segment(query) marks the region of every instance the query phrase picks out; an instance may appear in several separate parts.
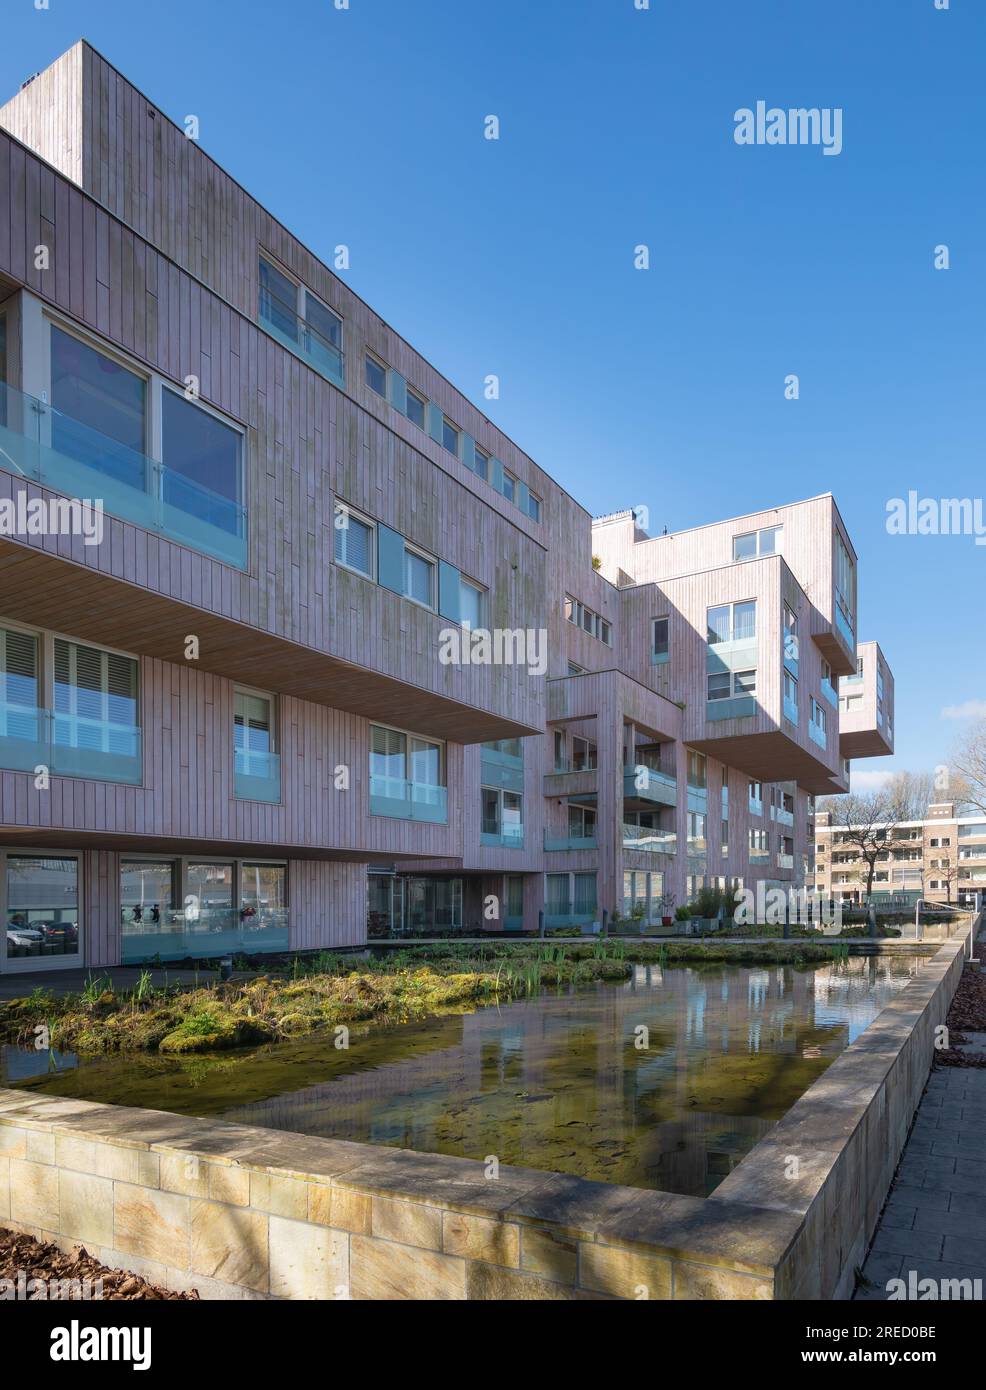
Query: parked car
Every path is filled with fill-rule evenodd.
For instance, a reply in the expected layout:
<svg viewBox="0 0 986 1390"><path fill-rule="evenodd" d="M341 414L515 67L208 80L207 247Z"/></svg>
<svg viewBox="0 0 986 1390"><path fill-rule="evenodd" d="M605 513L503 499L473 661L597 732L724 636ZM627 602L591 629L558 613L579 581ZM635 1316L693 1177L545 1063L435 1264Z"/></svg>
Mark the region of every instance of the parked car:
<svg viewBox="0 0 986 1390"><path fill-rule="evenodd" d="M78 928L77 923L48 920L32 920L30 924L31 928L43 932L44 946L60 948L64 953L74 953L78 944Z"/></svg>
<svg viewBox="0 0 986 1390"><path fill-rule="evenodd" d="M9 952L18 954L23 951L32 952L39 952L45 935L42 931L27 927L19 926L7 928L7 948Z"/></svg>

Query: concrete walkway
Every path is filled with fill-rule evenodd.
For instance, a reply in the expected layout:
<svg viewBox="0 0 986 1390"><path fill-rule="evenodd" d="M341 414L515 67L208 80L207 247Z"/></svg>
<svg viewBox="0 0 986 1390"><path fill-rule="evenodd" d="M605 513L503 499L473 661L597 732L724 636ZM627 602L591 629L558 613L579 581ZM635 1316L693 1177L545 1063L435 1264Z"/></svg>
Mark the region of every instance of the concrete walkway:
<svg viewBox="0 0 986 1390"><path fill-rule="evenodd" d="M886 1281L902 1277L907 1282L912 1270L916 1279L981 1279L986 1296L986 1069L940 1068L932 1072L865 1266L855 1299L887 1299Z"/></svg>

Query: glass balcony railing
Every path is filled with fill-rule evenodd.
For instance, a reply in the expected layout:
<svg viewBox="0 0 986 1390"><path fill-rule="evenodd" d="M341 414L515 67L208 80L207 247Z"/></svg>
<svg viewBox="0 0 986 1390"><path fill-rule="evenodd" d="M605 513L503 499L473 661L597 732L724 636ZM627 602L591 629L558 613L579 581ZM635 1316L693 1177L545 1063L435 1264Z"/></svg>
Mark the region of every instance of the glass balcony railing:
<svg viewBox="0 0 986 1390"><path fill-rule="evenodd" d="M554 836L545 831L544 842L544 849L548 852L562 851L593 850L597 849L597 839L595 835L568 835Z"/></svg>
<svg viewBox="0 0 986 1390"><path fill-rule="evenodd" d="M52 775L137 785L142 781L142 738L140 728L98 719L0 702L0 767L33 773L39 766L47 767Z"/></svg>
<svg viewBox="0 0 986 1390"><path fill-rule="evenodd" d="M794 855L781 852L778 852L777 857L777 867L783 869L793 869L794 865Z"/></svg>
<svg viewBox="0 0 986 1390"><path fill-rule="evenodd" d="M579 929L592 926L598 919L597 909L591 908L581 911L568 908L561 910L555 910L549 907L545 914L545 927L549 929L561 927L575 929Z"/></svg>
<svg viewBox="0 0 986 1390"><path fill-rule="evenodd" d="M624 797L630 799L643 799L674 807L677 802L677 781L674 774L658 770L643 764L624 766Z"/></svg>
<svg viewBox="0 0 986 1390"><path fill-rule="evenodd" d="M829 681L823 679L821 682L821 692L833 707L838 708L839 700L838 693Z"/></svg>
<svg viewBox="0 0 986 1390"><path fill-rule="evenodd" d="M380 775L370 775L370 815L433 823L447 824L448 818L447 803L447 788Z"/></svg>
<svg viewBox="0 0 986 1390"><path fill-rule="evenodd" d="M345 387L345 362L343 350L315 327L311 322L298 316L294 306L287 303L266 287L261 290L259 305L259 321L263 328L279 342L300 357L317 372L341 388Z"/></svg>
<svg viewBox="0 0 986 1390"><path fill-rule="evenodd" d="M624 848L640 852L649 852L667 854L676 854L677 838L675 831L655 829L627 824L622 826L622 840Z"/></svg>
<svg viewBox="0 0 986 1390"><path fill-rule="evenodd" d="M498 825L494 822L483 822L480 835L481 847L499 847L511 849L522 849L524 844L524 830L522 825Z"/></svg>
<svg viewBox="0 0 986 1390"><path fill-rule="evenodd" d="M785 696L783 700L783 712L785 717L794 725L798 725L798 706L797 701Z"/></svg>
<svg viewBox="0 0 986 1390"><path fill-rule="evenodd" d="M826 729L812 722L809 722L808 731L810 739L816 743L820 748L825 749L827 745Z"/></svg>
<svg viewBox="0 0 986 1390"><path fill-rule="evenodd" d="M234 790L236 799L278 803L281 798L281 775L280 756L271 752L261 752L235 749Z"/></svg>
<svg viewBox="0 0 986 1390"><path fill-rule="evenodd" d="M855 636L852 624L837 600L835 606L835 616L837 628L842 635L851 650L855 650Z"/></svg>
<svg viewBox="0 0 986 1390"><path fill-rule="evenodd" d="M770 809L770 816L776 823L790 826L794 826L794 814L792 811L772 805Z"/></svg>
<svg viewBox="0 0 986 1390"><path fill-rule="evenodd" d="M238 568L247 569L247 516L245 507L20 391L0 382L0 468L66 496L101 503L105 513L130 522Z"/></svg>
<svg viewBox="0 0 986 1390"><path fill-rule="evenodd" d="M256 954L289 949L289 925L287 909L261 906L239 908L201 906L194 915L186 911L145 906L141 908L125 907L121 909L121 958L124 965L157 960L178 960L188 958L212 958L236 952Z"/></svg>

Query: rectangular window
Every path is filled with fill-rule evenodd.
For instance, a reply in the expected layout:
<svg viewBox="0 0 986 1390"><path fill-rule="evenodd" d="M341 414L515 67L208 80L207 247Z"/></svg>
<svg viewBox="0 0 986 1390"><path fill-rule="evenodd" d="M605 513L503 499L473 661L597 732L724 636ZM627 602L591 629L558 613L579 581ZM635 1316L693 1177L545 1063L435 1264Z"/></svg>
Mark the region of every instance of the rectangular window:
<svg viewBox="0 0 986 1390"><path fill-rule="evenodd" d="M554 771L563 771L567 770L566 739L564 732L559 730L555 730L553 736L554 758Z"/></svg>
<svg viewBox="0 0 986 1390"><path fill-rule="evenodd" d="M707 787L707 763L705 755L690 750L687 755L687 782L689 787L702 789Z"/></svg>
<svg viewBox="0 0 986 1390"><path fill-rule="evenodd" d="M271 755L275 750L274 719L274 698L270 696L237 688L234 693L234 745L237 770L245 773L267 776Z"/></svg>
<svg viewBox="0 0 986 1390"><path fill-rule="evenodd" d="M244 535L242 435L205 409L171 389L162 391L162 459L165 469L162 480L163 501L200 520L236 536Z"/></svg>
<svg viewBox="0 0 986 1390"><path fill-rule="evenodd" d="M503 476L503 494L506 499L512 502L515 502L515 492L516 478L504 469Z"/></svg>
<svg viewBox="0 0 986 1390"><path fill-rule="evenodd" d="M459 431L447 417L443 417L442 430L442 439L443 447L458 459L460 440Z"/></svg>
<svg viewBox="0 0 986 1390"><path fill-rule="evenodd" d="M570 595L565 595L565 617L569 622L608 645L612 645L612 632L610 623L598 614Z"/></svg>
<svg viewBox="0 0 986 1390"><path fill-rule="evenodd" d="M370 389L386 400L387 393L387 374L386 369L379 361L369 354L365 355L365 380Z"/></svg>
<svg viewBox="0 0 986 1390"><path fill-rule="evenodd" d="M370 755L371 799L376 796L396 803L407 797L409 783L413 802L421 806L433 803L438 809L444 804L444 797L414 796L414 789L419 788L425 793L444 792L445 763L442 744L384 726L370 725ZM382 813L396 813L388 808ZM421 819L434 819L426 815Z"/></svg>
<svg viewBox="0 0 986 1390"><path fill-rule="evenodd" d="M490 456L477 446L474 451L474 459L475 457L474 469L478 476L485 480L489 481L489 470Z"/></svg>
<svg viewBox="0 0 986 1390"><path fill-rule="evenodd" d="M372 580L375 575L375 527L373 523L353 513L344 503L336 502L334 521L334 557L336 562L363 575Z"/></svg>
<svg viewBox="0 0 986 1390"><path fill-rule="evenodd" d="M530 518L536 522L540 522L542 505L541 499L529 491L528 498L528 514Z"/></svg>
<svg viewBox="0 0 986 1390"><path fill-rule="evenodd" d="M837 609L850 635L854 633L854 622L856 595L856 586L855 565L841 536L837 530L836 535L836 568L835 589Z"/></svg>
<svg viewBox="0 0 986 1390"><path fill-rule="evenodd" d="M38 637L18 630L0 628L0 737L37 738L35 711L40 707L40 670Z"/></svg>
<svg viewBox="0 0 986 1390"><path fill-rule="evenodd" d="M260 289L259 309L261 318L286 337L297 341L299 333L299 286L270 262L261 257L259 265Z"/></svg>
<svg viewBox="0 0 986 1390"><path fill-rule="evenodd" d="M741 641L752 640L756 634L756 601L743 601L735 603L714 606L707 610L707 640L709 645L715 645L731 641Z"/></svg>
<svg viewBox="0 0 986 1390"><path fill-rule="evenodd" d="M523 843L524 835L524 799L520 792L505 791L498 787L482 787L482 831L484 835L495 835L516 845Z"/></svg>
<svg viewBox="0 0 986 1390"><path fill-rule="evenodd" d="M404 565L404 595L427 608L434 609L435 605L434 589L435 585L435 563L423 555L405 546Z"/></svg>
<svg viewBox="0 0 986 1390"><path fill-rule="evenodd" d="M244 862L240 867L240 916L246 950L254 943L260 950L260 934L286 930L288 926L287 911L287 869L285 865Z"/></svg>
<svg viewBox="0 0 986 1390"><path fill-rule="evenodd" d="M53 449L139 491L146 491L149 483L147 457L147 380L54 324L50 331L51 367L51 442Z"/></svg>
<svg viewBox="0 0 986 1390"><path fill-rule="evenodd" d="M582 839L594 837L596 832L596 809L576 804L568 804L568 834L571 839Z"/></svg>
<svg viewBox="0 0 986 1390"><path fill-rule="evenodd" d="M55 637L53 646L54 664L54 742L63 746L134 756L138 705L138 663L135 659Z"/></svg>
<svg viewBox="0 0 986 1390"><path fill-rule="evenodd" d="M742 696L756 696L756 670L745 670L747 671L714 673L708 675L707 699L711 701Z"/></svg>
<svg viewBox="0 0 986 1390"><path fill-rule="evenodd" d="M781 527L772 527L736 536L733 543L733 557L736 562L773 554L780 552Z"/></svg>
<svg viewBox="0 0 986 1390"><path fill-rule="evenodd" d="M652 654L656 657L669 657L669 617L655 618L652 624Z"/></svg>
<svg viewBox="0 0 986 1390"><path fill-rule="evenodd" d="M597 763L597 751L596 744L584 738L577 736L572 737L572 771L579 771L596 769Z"/></svg>
<svg viewBox="0 0 986 1390"><path fill-rule="evenodd" d="M424 430L425 426L426 401L408 386L406 394L407 399L406 408L407 418Z"/></svg>
<svg viewBox="0 0 986 1390"><path fill-rule="evenodd" d="M484 627L486 590L470 581L460 577L460 623L472 629L479 629Z"/></svg>
<svg viewBox="0 0 986 1390"><path fill-rule="evenodd" d="M784 604L784 644L783 649L785 659L796 663L799 658L799 643L798 620L797 614L788 605Z"/></svg>
<svg viewBox="0 0 986 1390"><path fill-rule="evenodd" d="M79 864L76 857L64 856L8 854L6 860L6 958L68 956L80 956L79 908Z"/></svg>
<svg viewBox="0 0 986 1390"><path fill-rule="evenodd" d="M710 701L730 698L732 691L731 673L727 672L709 674L707 680L707 699Z"/></svg>

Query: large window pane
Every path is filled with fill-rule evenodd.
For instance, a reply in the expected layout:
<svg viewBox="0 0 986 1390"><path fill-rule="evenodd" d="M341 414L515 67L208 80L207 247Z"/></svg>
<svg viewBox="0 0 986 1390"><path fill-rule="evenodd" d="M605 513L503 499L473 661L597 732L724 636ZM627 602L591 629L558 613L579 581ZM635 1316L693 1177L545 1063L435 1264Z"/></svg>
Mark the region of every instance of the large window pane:
<svg viewBox="0 0 986 1390"><path fill-rule="evenodd" d="M250 948L250 936L276 929L282 930L287 928L287 872L285 866L253 863L244 863L241 867L241 919L245 947Z"/></svg>
<svg viewBox="0 0 986 1390"><path fill-rule="evenodd" d="M305 295L305 318L318 343L338 350L342 343L342 323L339 317L309 293Z"/></svg>
<svg viewBox="0 0 986 1390"><path fill-rule="evenodd" d="M298 286L266 260L260 259L260 297L259 301L260 317L268 322L280 332L292 339L298 339L298 316L297 312Z"/></svg>
<svg viewBox="0 0 986 1390"><path fill-rule="evenodd" d="M162 394L163 460L167 471L164 475L163 500L184 512L234 535L242 534L241 510L243 499L242 468L242 438L239 433L193 402L166 388Z"/></svg>
<svg viewBox="0 0 986 1390"><path fill-rule="evenodd" d="M482 833L495 835L500 833L501 828L500 811L500 796L498 790L489 788L481 788L482 806Z"/></svg>
<svg viewBox="0 0 986 1390"><path fill-rule="evenodd" d="M729 605L722 605L708 609L707 618L707 639L709 644L717 644L730 640L730 610Z"/></svg>
<svg viewBox="0 0 986 1390"><path fill-rule="evenodd" d="M234 746L236 754L236 771L265 777L270 768L270 755L274 750L273 725L273 702L270 697L238 690L235 692L234 715Z"/></svg>
<svg viewBox="0 0 986 1390"><path fill-rule="evenodd" d="M440 746L421 739L411 738L411 780L417 783L432 786L441 785L441 750Z"/></svg>
<svg viewBox="0 0 986 1390"><path fill-rule="evenodd" d="M370 771L372 776L393 778L402 780L406 778L406 736L400 732L379 726L371 726L370 757Z"/></svg>
<svg viewBox="0 0 986 1390"><path fill-rule="evenodd" d="M755 601L745 601L733 605L733 638L738 641L752 639L756 634L756 625L755 621L756 607Z"/></svg>
<svg viewBox="0 0 986 1390"><path fill-rule="evenodd" d="M8 957L77 955L80 949L78 903L79 899L78 862L73 858L21 855L10 855L7 860L6 889L6 932Z"/></svg>
<svg viewBox="0 0 986 1390"><path fill-rule="evenodd" d="M428 607L434 607L433 590L433 581L434 565L428 560L411 551L405 551L405 595Z"/></svg>
<svg viewBox="0 0 986 1390"><path fill-rule="evenodd" d="M118 654L57 638L54 642L54 740L56 744L79 748L88 748L129 757L136 753L135 730L138 720L138 665L135 660Z"/></svg>
<svg viewBox="0 0 986 1390"><path fill-rule="evenodd" d="M146 486L146 380L80 340L51 325L51 443L55 449L133 487L144 490Z"/></svg>
<svg viewBox="0 0 986 1390"><path fill-rule="evenodd" d="M343 511L342 516L346 524L335 526L335 560L370 578L373 578L373 528L369 525L350 513Z"/></svg>

